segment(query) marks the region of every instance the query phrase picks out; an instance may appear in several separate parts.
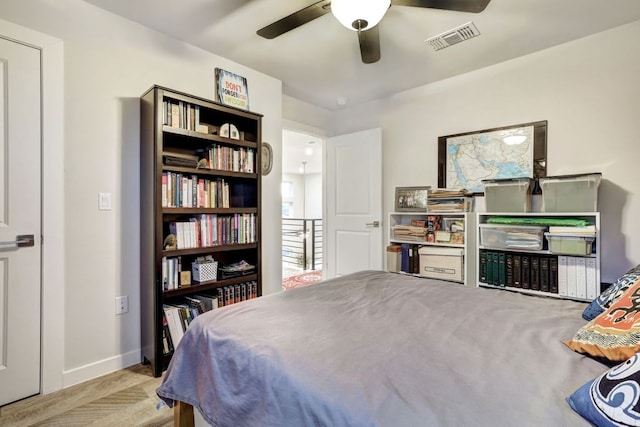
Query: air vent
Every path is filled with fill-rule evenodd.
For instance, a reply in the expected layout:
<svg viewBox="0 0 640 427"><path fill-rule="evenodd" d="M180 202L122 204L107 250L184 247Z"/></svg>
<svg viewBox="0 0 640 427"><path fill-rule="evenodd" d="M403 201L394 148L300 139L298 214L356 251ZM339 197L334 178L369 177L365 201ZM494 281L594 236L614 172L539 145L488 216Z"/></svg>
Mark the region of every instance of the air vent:
<svg viewBox="0 0 640 427"><path fill-rule="evenodd" d="M441 34L426 40L436 51L446 48L453 45L480 35L479 31L473 22L468 22L468 23L447 31Z"/></svg>

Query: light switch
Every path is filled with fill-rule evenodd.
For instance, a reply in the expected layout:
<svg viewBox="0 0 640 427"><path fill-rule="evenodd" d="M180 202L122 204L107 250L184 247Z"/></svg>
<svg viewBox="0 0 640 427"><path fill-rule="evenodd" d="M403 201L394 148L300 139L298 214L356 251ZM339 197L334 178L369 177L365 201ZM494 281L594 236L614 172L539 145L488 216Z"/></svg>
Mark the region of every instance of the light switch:
<svg viewBox="0 0 640 427"><path fill-rule="evenodd" d="M99 193L99 204L98 209L101 210L111 210L111 193Z"/></svg>

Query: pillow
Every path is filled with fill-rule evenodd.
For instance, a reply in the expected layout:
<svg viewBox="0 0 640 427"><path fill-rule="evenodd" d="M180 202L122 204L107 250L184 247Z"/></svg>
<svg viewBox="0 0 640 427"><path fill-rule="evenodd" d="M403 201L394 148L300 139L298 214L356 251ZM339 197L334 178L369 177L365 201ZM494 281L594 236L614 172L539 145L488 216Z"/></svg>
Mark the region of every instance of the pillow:
<svg viewBox="0 0 640 427"><path fill-rule="evenodd" d="M640 354L636 354L625 362L612 368L597 378L586 383L566 399L572 409L594 425L601 426L640 426L640 403L638 398L640 393Z"/></svg>
<svg viewBox="0 0 640 427"><path fill-rule="evenodd" d="M640 264L628 271L617 280L586 307L582 314L583 318L588 321L592 320L604 311L621 296L624 291L640 277Z"/></svg>
<svg viewBox="0 0 640 427"><path fill-rule="evenodd" d="M576 351L616 362L624 361L640 350L640 278L638 278L609 308L578 330L571 341L564 341L568 346Z"/></svg>

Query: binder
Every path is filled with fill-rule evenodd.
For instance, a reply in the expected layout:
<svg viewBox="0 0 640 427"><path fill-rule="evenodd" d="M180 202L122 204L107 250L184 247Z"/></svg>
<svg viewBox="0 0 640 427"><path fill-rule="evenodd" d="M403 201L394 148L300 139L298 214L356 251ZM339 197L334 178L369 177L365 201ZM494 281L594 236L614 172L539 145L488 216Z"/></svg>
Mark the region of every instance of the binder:
<svg viewBox="0 0 640 427"><path fill-rule="evenodd" d="M567 269L567 256L562 255L558 257L558 294L562 296L568 296L568 292Z"/></svg>
<svg viewBox="0 0 640 427"><path fill-rule="evenodd" d="M493 273L492 280L492 285L497 286L499 286L499 277L500 273L499 264L499 256L497 252L493 252L492 255L492 269Z"/></svg>
<svg viewBox="0 0 640 427"><path fill-rule="evenodd" d="M596 258L586 258L585 266L586 284L586 299L592 300L596 298L598 294L598 287L596 269Z"/></svg>
<svg viewBox="0 0 640 427"><path fill-rule="evenodd" d="M572 297L577 297L577 276L576 261L576 257L571 256L567 256L567 265L566 269L567 279L567 296Z"/></svg>
<svg viewBox="0 0 640 427"><path fill-rule="evenodd" d="M576 295L578 298L585 299L587 298L587 293L586 270L586 259L583 257L574 257L576 266L576 287L577 285Z"/></svg>
<svg viewBox="0 0 640 427"><path fill-rule="evenodd" d="M487 274L486 283L492 285L493 285L493 252L488 252L486 253L487 259Z"/></svg>

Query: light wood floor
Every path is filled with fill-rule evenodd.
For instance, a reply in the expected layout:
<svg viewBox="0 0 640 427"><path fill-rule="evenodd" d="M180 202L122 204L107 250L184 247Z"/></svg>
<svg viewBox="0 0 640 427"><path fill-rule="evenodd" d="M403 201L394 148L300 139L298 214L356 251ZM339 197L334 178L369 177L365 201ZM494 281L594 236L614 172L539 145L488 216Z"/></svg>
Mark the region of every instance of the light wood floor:
<svg viewBox="0 0 640 427"><path fill-rule="evenodd" d="M165 406L157 410L159 399L155 393L162 379L152 377L150 366L136 365L50 394L28 398L0 408L0 427L33 426L126 426L169 427L173 425L173 411Z"/></svg>

